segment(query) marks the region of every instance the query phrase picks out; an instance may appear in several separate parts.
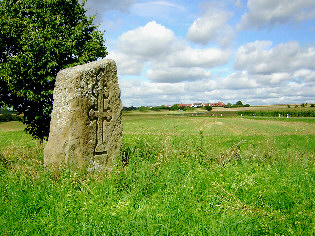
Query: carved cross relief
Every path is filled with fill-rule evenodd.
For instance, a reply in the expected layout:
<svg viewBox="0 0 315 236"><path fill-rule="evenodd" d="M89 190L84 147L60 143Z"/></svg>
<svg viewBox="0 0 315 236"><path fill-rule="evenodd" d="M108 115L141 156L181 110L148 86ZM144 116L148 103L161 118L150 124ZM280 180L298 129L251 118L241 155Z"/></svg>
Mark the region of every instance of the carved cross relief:
<svg viewBox="0 0 315 236"><path fill-rule="evenodd" d="M104 122L110 122L112 118L112 111L110 106L109 105L109 94L108 89L104 83L104 79L100 79L102 80L98 83L99 84L94 86L93 90L93 94L97 99L97 107L93 106L89 112L89 116L91 120L96 120L96 141L94 150L94 154L97 155L107 154L106 148L104 142Z"/></svg>

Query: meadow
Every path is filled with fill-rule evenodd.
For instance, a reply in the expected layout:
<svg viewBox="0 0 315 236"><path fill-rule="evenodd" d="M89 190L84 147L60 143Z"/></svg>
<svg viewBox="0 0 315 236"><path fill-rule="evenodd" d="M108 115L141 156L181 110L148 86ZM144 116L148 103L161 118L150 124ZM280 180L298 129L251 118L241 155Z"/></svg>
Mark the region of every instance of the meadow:
<svg viewBox="0 0 315 236"><path fill-rule="evenodd" d="M55 235L109 235L113 234L156 235L313 235L315 227L314 220L314 210L315 188L314 184L315 130L315 118L291 118L207 116L185 116L180 113L154 112L150 113L128 112L123 114L123 147L122 156L117 159L117 164L112 172L100 173L62 169L48 170L43 167L43 145L24 133L22 124L16 121L0 123L0 235L30 235L34 234Z"/></svg>

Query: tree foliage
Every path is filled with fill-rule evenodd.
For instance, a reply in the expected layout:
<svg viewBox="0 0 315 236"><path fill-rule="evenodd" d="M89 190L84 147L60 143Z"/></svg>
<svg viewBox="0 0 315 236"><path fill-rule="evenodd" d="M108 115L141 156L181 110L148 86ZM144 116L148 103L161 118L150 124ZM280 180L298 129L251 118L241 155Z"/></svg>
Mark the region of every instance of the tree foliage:
<svg viewBox="0 0 315 236"><path fill-rule="evenodd" d="M212 110L212 106L208 105L204 107L207 111L211 111Z"/></svg>
<svg viewBox="0 0 315 236"><path fill-rule="evenodd" d="M178 104L174 104L170 109L170 110L175 111L180 110L180 108Z"/></svg>
<svg viewBox="0 0 315 236"><path fill-rule="evenodd" d="M239 106L243 106L243 105L242 101L239 101L234 105Z"/></svg>
<svg viewBox="0 0 315 236"><path fill-rule="evenodd" d="M47 138L49 131L50 116L52 109L53 98L52 95L57 73L62 69L96 60L96 59L107 55L106 48L104 45L103 32L100 32L97 27L93 25L93 18L89 18L85 15L84 2L82 5L76 0L0 0L0 106L4 105L12 107L20 113L24 114L23 122L27 125L26 129L33 137L42 139Z"/></svg>

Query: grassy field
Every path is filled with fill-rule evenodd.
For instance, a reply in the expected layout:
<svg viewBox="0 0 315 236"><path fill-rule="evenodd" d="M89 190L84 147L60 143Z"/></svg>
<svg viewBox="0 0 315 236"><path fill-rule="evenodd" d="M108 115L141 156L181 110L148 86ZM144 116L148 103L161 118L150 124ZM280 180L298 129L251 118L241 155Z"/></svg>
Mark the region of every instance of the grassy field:
<svg viewBox="0 0 315 236"><path fill-rule="evenodd" d="M113 234L164 235L315 235L314 210L315 188L314 184L315 130L315 119L297 118L202 117L170 115L164 112L156 113L142 113L132 112L124 114L123 153L114 170L110 173L75 172L70 170L47 170L43 168L43 145L33 140L23 132L23 126L16 122L0 123L0 235L30 235L34 234L55 235L109 235Z"/></svg>

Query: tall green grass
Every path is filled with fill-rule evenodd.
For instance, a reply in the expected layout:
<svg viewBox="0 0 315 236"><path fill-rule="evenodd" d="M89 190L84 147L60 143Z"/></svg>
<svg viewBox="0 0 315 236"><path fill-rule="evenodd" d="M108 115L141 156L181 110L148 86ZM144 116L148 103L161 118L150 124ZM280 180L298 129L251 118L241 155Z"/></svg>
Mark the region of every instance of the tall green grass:
<svg viewBox="0 0 315 236"><path fill-rule="evenodd" d="M0 235L29 235L36 234L59 235L93 235L126 234L157 235L179 234L212 235L314 235L314 147L314 123L300 121L294 122L243 119L239 118L176 117L148 115L150 116L124 116L123 153L113 171L109 173L77 172L68 169L48 170L43 168L42 144L35 142L22 145L24 137L15 137L11 146L1 144L0 175ZM0 140L8 133L0 130Z"/></svg>

